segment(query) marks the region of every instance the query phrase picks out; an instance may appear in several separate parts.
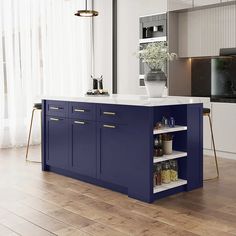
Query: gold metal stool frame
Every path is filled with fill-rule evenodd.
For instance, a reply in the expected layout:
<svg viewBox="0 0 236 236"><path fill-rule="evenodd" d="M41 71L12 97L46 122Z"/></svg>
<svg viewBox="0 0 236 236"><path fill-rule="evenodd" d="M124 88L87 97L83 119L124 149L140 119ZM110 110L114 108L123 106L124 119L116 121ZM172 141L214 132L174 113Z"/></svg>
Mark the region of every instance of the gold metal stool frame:
<svg viewBox="0 0 236 236"><path fill-rule="evenodd" d="M212 180L217 179L218 179L220 175L219 174L219 169L217 156L216 151L214 138L213 131L212 123L210 113L210 108L208 112L203 112L203 116L208 116L210 126L211 132L211 136L213 147L214 154L215 160L216 169L217 173L217 176L212 178L204 179L204 181Z"/></svg>
<svg viewBox="0 0 236 236"><path fill-rule="evenodd" d="M28 159L28 155L29 151L30 141L32 130L33 120L34 116L34 112L37 110L41 112L42 110L42 108L37 108L37 105L34 105L32 112L31 118L30 127L28 138L26 153L25 161L28 162L37 163L41 163L41 161L33 161Z"/></svg>

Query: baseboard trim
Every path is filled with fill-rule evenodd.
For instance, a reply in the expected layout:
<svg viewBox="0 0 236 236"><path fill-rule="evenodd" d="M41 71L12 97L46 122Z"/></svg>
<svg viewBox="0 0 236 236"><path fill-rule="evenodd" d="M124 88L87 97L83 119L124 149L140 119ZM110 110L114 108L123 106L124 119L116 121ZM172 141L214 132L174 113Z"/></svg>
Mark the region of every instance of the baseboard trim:
<svg viewBox="0 0 236 236"><path fill-rule="evenodd" d="M236 160L236 153L232 153L226 152L217 151L217 157L227 159ZM204 155L210 156L214 156L214 154L213 150L205 149L204 150Z"/></svg>

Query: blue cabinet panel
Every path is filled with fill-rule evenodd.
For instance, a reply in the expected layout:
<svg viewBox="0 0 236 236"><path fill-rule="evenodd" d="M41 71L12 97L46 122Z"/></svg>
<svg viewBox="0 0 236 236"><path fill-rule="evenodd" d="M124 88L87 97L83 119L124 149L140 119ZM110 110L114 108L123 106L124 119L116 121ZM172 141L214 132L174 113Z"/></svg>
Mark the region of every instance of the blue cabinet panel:
<svg viewBox="0 0 236 236"><path fill-rule="evenodd" d="M46 152L47 158L46 163L47 165L51 165L59 168L68 169L69 163L69 133L68 120L64 118L56 117L52 117L48 116L47 118L46 116L46 139L47 143L46 144L47 151Z"/></svg>
<svg viewBox="0 0 236 236"><path fill-rule="evenodd" d="M70 121L70 156L71 160L70 165L72 170L82 175L90 176L95 178L96 176L97 159L96 150L96 122L83 120L74 119Z"/></svg>
<svg viewBox="0 0 236 236"><path fill-rule="evenodd" d="M97 107L97 120L103 122L119 123L122 124L133 122L133 121L135 118L135 113L140 110L140 107L136 106L115 105L104 104L98 104Z"/></svg>
<svg viewBox="0 0 236 236"><path fill-rule="evenodd" d="M96 120L96 105L94 104L88 103L84 103L73 102L69 103L69 118L75 118L89 120Z"/></svg>
<svg viewBox="0 0 236 236"><path fill-rule="evenodd" d="M60 101L46 101L46 115L53 116L63 117L67 117L68 115L68 102Z"/></svg>
<svg viewBox="0 0 236 236"><path fill-rule="evenodd" d="M98 149L98 176L101 180L115 184L123 186L127 186L128 168L127 164L128 160L132 154L129 151L129 141L127 135L127 125L123 125L110 123L98 123L98 132L97 130L98 137L98 141L97 145Z"/></svg>

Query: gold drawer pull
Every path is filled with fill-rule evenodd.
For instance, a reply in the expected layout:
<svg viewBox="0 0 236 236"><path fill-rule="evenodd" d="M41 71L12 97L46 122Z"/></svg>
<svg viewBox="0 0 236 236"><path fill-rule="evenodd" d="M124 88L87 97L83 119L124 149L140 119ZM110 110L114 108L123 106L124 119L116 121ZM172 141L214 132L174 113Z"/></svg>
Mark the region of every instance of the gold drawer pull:
<svg viewBox="0 0 236 236"><path fill-rule="evenodd" d="M114 112L103 112L104 115L108 115L115 116L117 114Z"/></svg>
<svg viewBox="0 0 236 236"><path fill-rule="evenodd" d="M109 125L103 125L104 129L105 128L115 129L116 127L117 126Z"/></svg>
<svg viewBox="0 0 236 236"><path fill-rule="evenodd" d="M59 119L57 118L50 118L51 121L59 121Z"/></svg>
<svg viewBox="0 0 236 236"><path fill-rule="evenodd" d="M84 113L86 111L83 109L74 109L74 112L80 112Z"/></svg>
<svg viewBox="0 0 236 236"><path fill-rule="evenodd" d="M62 108L52 106L48 108L51 110L58 110Z"/></svg>
<svg viewBox="0 0 236 236"><path fill-rule="evenodd" d="M74 121L75 124L85 125L87 123L80 121Z"/></svg>

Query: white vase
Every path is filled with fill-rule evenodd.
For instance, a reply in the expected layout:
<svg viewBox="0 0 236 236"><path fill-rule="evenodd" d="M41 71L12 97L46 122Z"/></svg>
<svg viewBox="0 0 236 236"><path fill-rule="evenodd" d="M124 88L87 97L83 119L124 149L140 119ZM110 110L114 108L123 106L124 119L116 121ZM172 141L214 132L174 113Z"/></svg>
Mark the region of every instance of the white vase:
<svg viewBox="0 0 236 236"><path fill-rule="evenodd" d="M148 96L151 98L155 98L162 97L163 95L166 83L167 80L164 72L160 70L158 71L155 70L151 70L146 74L144 79L147 92Z"/></svg>
<svg viewBox="0 0 236 236"><path fill-rule="evenodd" d="M171 141L163 141L163 151L165 155L169 155L172 154L173 150L172 148L173 144L173 140L169 140Z"/></svg>

